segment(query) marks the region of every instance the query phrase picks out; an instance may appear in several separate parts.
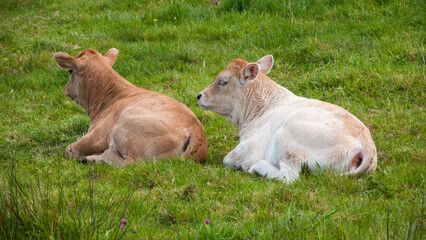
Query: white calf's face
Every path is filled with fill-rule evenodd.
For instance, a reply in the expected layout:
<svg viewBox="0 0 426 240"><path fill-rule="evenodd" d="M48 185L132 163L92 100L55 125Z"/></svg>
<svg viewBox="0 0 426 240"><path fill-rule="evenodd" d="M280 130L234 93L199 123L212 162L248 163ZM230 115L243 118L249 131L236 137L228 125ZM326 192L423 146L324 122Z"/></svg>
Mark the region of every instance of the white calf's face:
<svg viewBox="0 0 426 240"><path fill-rule="evenodd" d="M200 106L207 110L211 110L224 117L233 124L238 124L240 113L243 107L247 89L248 86L257 79L259 72L269 73L273 63L273 59L271 55L262 58L255 63L249 63L243 59L236 59L227 65L223 71L217 76L215 81L197 96L198 102Z"/></svg>
<svg viewBox="0 0 426 240"><path fill-rule="evenodd" d="M244 87L240 80L242 76L242 69L248 62L242 59L237 59L232 62L217 76L215 81L197 96L199 105L207 110L211 110L224 117L233 124L237 124L238 118L238 110L241 100L244 95Z"/></svg>
<svg viewBox="0 0 426 240"><path fill-rule="evenodd" d="M228 72L224 72L219 74L214 82L202 92L199 100L198 101L200 106L207 110L212 110L222 116L228 118L231 114L237 101L237 96L234 91L238 89L237 82Z"/></svg>

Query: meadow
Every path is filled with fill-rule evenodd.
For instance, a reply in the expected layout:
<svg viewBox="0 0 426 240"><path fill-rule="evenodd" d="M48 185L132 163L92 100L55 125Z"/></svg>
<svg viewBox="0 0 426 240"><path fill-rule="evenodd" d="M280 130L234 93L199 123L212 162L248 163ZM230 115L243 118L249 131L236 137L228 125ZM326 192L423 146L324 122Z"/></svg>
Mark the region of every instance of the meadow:
<svg viewBox="0 0 426 240"><path fill-rule="evenodd" d="M229 1L191 0L167 0L151 1L111 0L85 1L79 0L11 1L3 0L0 6L0 239L425 239L425 124L426 88L425 65L425 2L421 0L360 0L241 0ZM378 169L372 174L360 177L341 176L327 170L314 174L306 170L296 182L290 184L224 168L222 158L238 144L238 128L213 112L201 109L196 103L196 95L211 83L222 69L236 57L253 61L270 54L274 55L275 63L269 77L298 95L330 102L346 108L369 127L378 150ZM122 76L135 85L171 96L188 106L203 124L209 146L207 162L201 164L178 158L153 162L145 162L125 168L116 168L106 165L87 165L65 158L65 147L85 135L90 121L82 108L63 95L70 74L58 66L53 58L54 53L62 51L74 56L86 48L94 48L104 54L113 47L121 51L113 68Z"/></svg>

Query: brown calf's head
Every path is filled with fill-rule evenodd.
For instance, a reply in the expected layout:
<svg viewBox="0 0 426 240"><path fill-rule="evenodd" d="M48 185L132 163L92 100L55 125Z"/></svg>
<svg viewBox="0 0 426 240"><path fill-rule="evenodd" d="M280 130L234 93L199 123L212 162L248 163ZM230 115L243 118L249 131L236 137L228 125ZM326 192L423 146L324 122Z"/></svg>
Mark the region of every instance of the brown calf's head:
<svg viewBox="0 0 426 240"><path fill-rule="evenodd" d="M233 124L238 124L241 109L246 93L247 87L257 79L260 73L265 74L269 73L273 65L273 58L271 54L263 57L254 63L249 63L243 59L236 59L229 63L221 73L217 76L215 81L197 96L198 102L200 106L207 110L211 110L224 117Z"/></svg>
<svg viewBox="0 0 426 240"><path fill-rule="evenodd" d="M93 49L87 49L81 52L74 57L73 57L68 54L63 52L59 52L54 55L54 59L55 59L59 66L70 72L70 79L66 86L65 91L65 95L71 99L76 101L76 103L81 105L82 98L81 93L80 89L86 87L82 77L87 67L92 65L96 63L102 67L102 65L111 67L115 62L118 56L119 51L115 48L111 48L104 56L97 51Z"/></svg>

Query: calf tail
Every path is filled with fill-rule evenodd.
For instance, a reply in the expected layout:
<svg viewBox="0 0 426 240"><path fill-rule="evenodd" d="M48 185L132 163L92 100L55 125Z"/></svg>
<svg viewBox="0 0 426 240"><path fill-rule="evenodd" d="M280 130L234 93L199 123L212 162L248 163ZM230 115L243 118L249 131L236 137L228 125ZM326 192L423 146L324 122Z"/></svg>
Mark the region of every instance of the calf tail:
<svg viewBox="0 0 426 240"><path fill-rule="evenodd" d="M349 157L349 174L352 175L362 175L366 173L371 172L375 170L377 166L377 152L375 147L373 143L373 146L366 147L362 146L353 150Z"/></svg>
<svg viewBox="0 0 426 240"><path fill-rule="evenodd" d="M186 138L183 144L182 148L182 152L185 157L192 158L197 162L203 162L206 160L207 156L207 141L204 133L201 128L201 131L191 131L189 137Z"/></svg>

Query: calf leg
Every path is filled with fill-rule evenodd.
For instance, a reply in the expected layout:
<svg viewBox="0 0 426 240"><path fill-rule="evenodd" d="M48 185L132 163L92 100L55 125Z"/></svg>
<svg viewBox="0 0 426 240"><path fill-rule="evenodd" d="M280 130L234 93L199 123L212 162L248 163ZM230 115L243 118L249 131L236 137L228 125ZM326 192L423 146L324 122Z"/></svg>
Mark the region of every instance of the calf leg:
<svg viewBox="0 0 426 240"><path fill-rule="evenodd" d="M278 176L279 170L268 161L266 160L261 160L254 165L247 171L252 174L257 173L268 178L275 178Z"/></svg>
<svg viewBox="0 0 426 240"><path fill-rule="evenodd" d="M228 168L232 168L245 171L247 172L252 166L252 165L256 163L259 158L258 154L256 154L255 145L256 141L244 141L237 145L234 150L233 150L226 155L223 161L224 165L228 167Z"/></svg>
<svg viewBox="0 0 426 240"><path fill-rule="evenodd" d="M99 161L101 161L107 164L112 165L116 167L125 166L130 164L134 162L133 159L129 158L127 158L125 159L117 150L109 149L108 149L99 157Z"/></svg>
<svg viewBox="0 0 426 240"><path fill-rule="evenodd" d="M70 158L73 157L79 160L83 159L84 157L102 152L106 149L108 148L108 144L106 138L105 138L98 134L97 135L95 130L83 136L82 138L75 142L67 146L66 151L66 157Z"/></svg>
<svg viewBox="0 0 426 240"><path fill-rule="evenodd" d="M96 163L98 161L99 157L102 154L93 154L95 155L85 156L81 161L81 163L85 164L88 163Z"/></svg>
<svg viewBox="0 0 426 240"><path fill-rule="evenodd" d="M118 151L111 149L107 149L105 152L100 155L91 155L84 158L83 158L82 162L85 163L97 163L99 162L104 163L115 166L115 167L126 166L135 162L134 161L131 157L128 157L124 158Z"/></svg>
<svg viewBox="0 0 426 240"><path fill-rule="evenodd" d="M235 157L233 151L232 151L226 155L223 161L224 165L229 168L241 169L241 165L236 162L234 158Z"/></svg>
<svg viewBox="0 0 426 240"><path fill-rule="evenodd" d="M291 166L287 163L285 161L281 160L280 163L280 169L277 175L277 178L282 180L285 182L290 183L299 178L300 173L301 169L301 166Z"/></svg>
<svg viewBox="0 0 426 240"><path fill-rule="evenodd" d="M289 183L293 182L293 181L299 177L300 169L296 167L292 167L286 163L282 161L281 163L280 161L280 169L277 168L268 161L266 160L261 160L254 165L247 171L252 174L256 172L257 173L268 178L275 178L283 181Z"/></svg>
<svg viewBox="0 0 426 240"><path fill-rule="evenodd" d="M244 162L240 160L239 155L237 154L233 151L232 151L226 155L223 161L223 164L230 169L235 169L245 171L247 172L251 166L250 163L244 163Z"/></svg>

